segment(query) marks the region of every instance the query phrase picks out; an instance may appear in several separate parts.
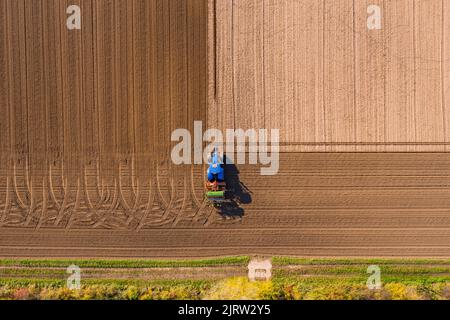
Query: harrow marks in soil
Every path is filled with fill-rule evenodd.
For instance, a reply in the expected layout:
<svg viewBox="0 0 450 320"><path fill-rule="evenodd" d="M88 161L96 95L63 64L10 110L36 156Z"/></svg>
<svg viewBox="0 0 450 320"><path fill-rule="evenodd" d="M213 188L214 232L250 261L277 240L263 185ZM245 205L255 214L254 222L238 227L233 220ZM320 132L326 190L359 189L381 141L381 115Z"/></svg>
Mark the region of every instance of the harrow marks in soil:
<svg viewBox="0 0 450 320"><path fill-rule="evenodd" d="M4 227L49 228L85 229L83 228L138 230L155 227L170 226L202 220L206 208L205 201L197 196L203 193L203 189L195 189L195 179L202 179L194 170L189 168L180 176L173 173L173 165L167 163L163 164L154 162L150 164L154 169L151 175L140 175L136 170L135 160L131 159L126 161L117 161L113 175L105 177L101 176L99 161L92 160L80 169L79 176L66 176L63 164L51 163L46 175L30 178L27 162L14 164L10 174L2 177L5 183L1 189L0 212L0 223Z"/></svg>

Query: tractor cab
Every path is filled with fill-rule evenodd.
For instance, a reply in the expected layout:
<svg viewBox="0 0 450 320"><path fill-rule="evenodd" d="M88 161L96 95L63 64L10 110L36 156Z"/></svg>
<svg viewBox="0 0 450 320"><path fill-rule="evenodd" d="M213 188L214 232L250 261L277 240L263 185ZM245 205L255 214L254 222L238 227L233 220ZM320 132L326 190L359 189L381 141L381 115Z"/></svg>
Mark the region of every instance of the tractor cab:
<svg viewBox="0 0 450 320"><path fill-rule="evenodd" d="M216 204L224 201L225 199L226 184L225 179L225 166L224 162L216 147L212 152L208 160L207 178L206 187L206 196L208 200L214 204Z"/></svg>

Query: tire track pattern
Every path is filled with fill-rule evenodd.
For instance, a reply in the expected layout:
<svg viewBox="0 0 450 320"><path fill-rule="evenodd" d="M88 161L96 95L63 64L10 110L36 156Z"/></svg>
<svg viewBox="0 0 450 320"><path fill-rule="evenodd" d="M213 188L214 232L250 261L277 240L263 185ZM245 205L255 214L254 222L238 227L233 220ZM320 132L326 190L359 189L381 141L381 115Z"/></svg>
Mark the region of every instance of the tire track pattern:
<svg viewBox="0 0 450 320"><path fill-rule="evenodd" d="M0 225L5 227L52 228L142 229L177 224L203 215L203 182L203 171L188 167L175 167L169 163L171 132L177 128L191 128L195 120L206 121L207 71L206 60L206 2L198 0L179 1L163 0L77 0L73 1L49 0L44 1L0 0L0 131ZM68 5L79 5L82 12L82 29L69 31L66 27Z"/></svg>
<svg viewBox="0 0 450 320"><path fill-rule="evenodd" d="M240 190L248 190L247 199L237 199L242 212L240 217L218 213L203 200L204 166L174 166L168 158L171 149L170 134L177 127L191 128L195 120L207 121L210 126L232 128L233 114L223 107L230 106L232 79L226 76L216 85L218 102L207 109L207 87L206 12L206 2L202 0L77 0L83 11L83 30L68 32L65 28L65 6L70 2L57 0L35 1L30 8L27 0L0 0L0 256L34 256L187 257L242 254L280 254L328 256L450 256L450 155L443 153L281 153L279 176L261 177L259 166L238 166ZM218 25L218 44L227 45L227 51L237 51L222 26ZM230 56L226 51L217 53L216 61L230 69ZM232 17L231 2L218 1L216 7ZM261 48L240 42L240 46L248 47L255 55ZM242 103L260 98L243 96L236 100ZM251 9L251 2L246 0L239 8ZM245 22L245 16L239 13L236 18ZM286 6L282 12L294 17ZM239 83L248 83L249 79L241 77ZM252 25L259 20L251 17Z"/></svg>

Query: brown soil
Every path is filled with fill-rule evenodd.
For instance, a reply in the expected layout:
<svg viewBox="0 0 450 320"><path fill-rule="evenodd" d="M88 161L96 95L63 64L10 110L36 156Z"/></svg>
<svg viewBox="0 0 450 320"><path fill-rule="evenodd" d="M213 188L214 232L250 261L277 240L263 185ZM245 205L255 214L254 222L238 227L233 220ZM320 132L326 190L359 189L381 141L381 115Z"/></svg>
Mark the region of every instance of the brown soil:
<svg viewBox="0 0 450 320"><path fill-rule="evenodd" d="M413 1L401 0L385 1L385 31L366 34L362 27L367 14L361 1L357 1L354 21L352 1L267 1L263 8L258 0L216 0L216 32L207 33L207 8L205 0L105 0L49 1L0 0L0 217L0 256L109 257L193 257L244 254L326 256L450 256L450 156L445 153L416 153L420 151L444 152L450 137L446 123L450 110L450 83L445 75L450 74L449 24L450 8L446 1ZM204 166L174 166L170 161L170 133L176 128L192 128L195 119L217 128L280 127L283 146L279 175L260 177L259 166L244 165L227 169L233 204L216 211L203 200ZM83 14L82 31L67 31L65 25L67 5L80 4ZM341 153L345 151L409 151L414 153ZM216 43L207 56L207 41ZM298 32L287 32L292 24ZM311 6L317 14L307 15ZM234 33L228 31L232 20Z"/></svg>
<svg viewBox="0 0 450 320"><path fill-rule="evenodd" d="M450 2L438 0L329 0L321 1L299 0L246 0L240 1L210 0L212 13L215 5L215 24L211 24L210 33L216 35L208 40L217 57L210 71L211 78L216 80L209 96L214 96L208 115L209 123L224 128L280 128L283 151L320 152L433 151L449 151L450 133L448 122L450 111ZM382 30L367 30L368 5L378 5L382 11Z"/></svg>

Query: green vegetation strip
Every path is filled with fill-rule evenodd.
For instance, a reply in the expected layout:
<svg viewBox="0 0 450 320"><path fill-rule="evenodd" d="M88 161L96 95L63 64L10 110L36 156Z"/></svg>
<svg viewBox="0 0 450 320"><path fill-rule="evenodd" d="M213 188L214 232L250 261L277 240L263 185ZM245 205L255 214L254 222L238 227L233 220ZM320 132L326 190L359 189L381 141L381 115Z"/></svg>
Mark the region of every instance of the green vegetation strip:
<svg viewBox="0 0 450 320"><path fill-rule="evenodd" d="M358 284L365 285L368 278L367 276L330 276L318 275L309 277L293 276L288 276L274 275L272 281L275 283L287 283L291 284L306 283L313 285L321 285L338 283L339 284ZM407 285L434 284L432 283L450 283L450 276L418 275L404 276L388 275L381 278L383 284L392 283L401 283Z"/></svg>
<svg viewBox="0 0 450 320"><path fill-rule="evenodd" d="M357 274L366 274L368 265L327 265L315 266L307 265L295 268L288 267L275 269L275 272L279 274L313 275L321 274L330 275ZM446 274L450 275L450 266L436 265L432 266L422 265L379 265L383 275L391 275L434 274Z"/></svg>
<svg viewBox="0 0 450 320"><path fill-rule="evenodd" d="M273 276L271 281L261 282L251 282L245 276L222 279L208 279L207 269L200 269L206 279L198 280L189 279L191 273L185 272L186 279L176 280L147 279L141 278L143 273L148 275L149 270L140 270L140 268L175 268L172 272L184 272L176 268L236 266L242 269L249 263L249 257L242 256L212 259L192 260L92 260L62 259L0 259L0 299L172 299L240 299L244 297L254 299L405 299L450 299L450 259L315 259L284 257L273 257ZM66 268L73 264L78 265L84 272L80 290L71 290L67 288L67 280ZM369 290L366 284L369 275L366 268L370 265L379 265L381 272L382 289ZM112 279L118 272L124 279ZM152 270L156 277L162 271Z"/></svg>
<svg viewBox="0 0 450 320"><path fill-rule="evenodd" d="M306 258L284 257L275 257L271 260L274 266L302 265L371 265L384 265L388 264L399 265L407 265L411 264L416 265L439 265L446 264L450 265L450 259L369 259L371 258L363 259L365 258L358 259L324 258Z"/></svg>
<svg viewBox="0 0 450 320"><path fill-rule="evenodd" d="M121 288L125 288L129 286L146 287L156 286L161 287L188 286L197 288L208 287L216 281L200 280L138 280L128 279L124 280L112 279L83 279L82 282L86 287L98 285L111 286L116 286ZM18 288L32 285L37 287L48 288L62 288L67 286L67 279L21 278L0 278L0 287L5 286Z"/></svg>
<svg viewBox="0 0 450 320"><path fill-rule="evenodd" d="M0 300L4 299L23 300L39 299L44 300L93 300L156 300L171 300L175 299L180 300L198 300L202 298L205 293L209 291L213 283L206 281L136 281L129 280L117 281L98 281L84 280L80 290L72 290L66 287L66 282L46 279L0 279Z"/></svg>
<svg viewBox="0 0 450 320"><path fill-rule="evenodd" d="M227 257L211 259L193 260L88 260L66 259L0 259L0 267L11 267L48 268L66 268L73 264L78 266L81 268L135 268L169 268L192 267L234 266L242 266L247 265L249 261L249 257L245 256L239 256L237 257Z"/></svg>
<svg viewBox="0 0 450 320"><path fill-rule="evenodd" d="M266 299L310 300L314 299L339 300L364 300L415 299L428 299L433 300L450 298L450 283L433 281L428 283L383 282L382 289L369 290L363 280L351 279L293 279L274 279L270 281L261 281L251 282L244 277L236 277L218 281L153 281L149 282L141 281L110 281L106 282L98 281L83 281L80 290L71 290L65 286L65 281L54 281L43 279L0 279L0 299L65 299L136 300L159 299L166 300L175 299L179 300L220 299Z"/></svg>

